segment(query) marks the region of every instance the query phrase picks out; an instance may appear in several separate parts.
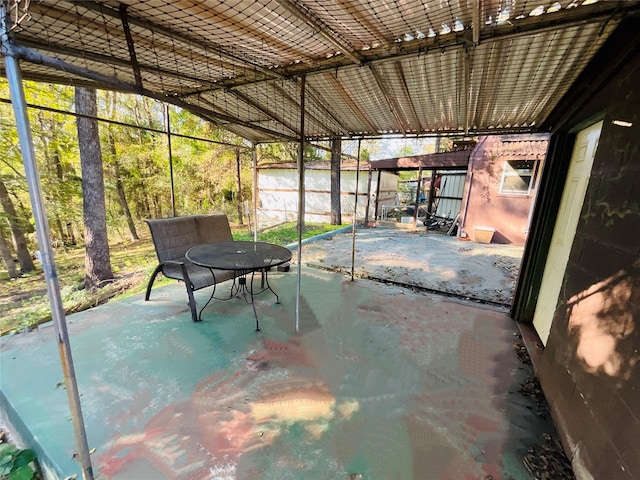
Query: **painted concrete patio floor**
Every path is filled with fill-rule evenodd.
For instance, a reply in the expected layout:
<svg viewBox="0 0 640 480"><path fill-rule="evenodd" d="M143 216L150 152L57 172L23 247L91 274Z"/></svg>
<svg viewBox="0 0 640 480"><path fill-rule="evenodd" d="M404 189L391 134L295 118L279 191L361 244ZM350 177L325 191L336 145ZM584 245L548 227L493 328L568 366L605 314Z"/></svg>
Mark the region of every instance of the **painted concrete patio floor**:
<svg viewBox="0 0 640 480"><path fill-rule="evenodd" d="M392 225L381 225L376 228L357 229L354 274L360 277L393 282L399 284L497 304L511 305L524 247L501 244L485 244L463 240L421 228L410 230ZM351 273L352 233L342 233L306 244L303 248L303 264Z"/></svg>
<svg viewBox="0 0 640 480"><path fill-rule="evenodd" d="M175 284L153 290L150 303L140 295L72 315L68 319L71 340L94 468L98 479L134 480L191 479L530 479L522 460L528 448L555 432L549 418L537 414L533 399L518 392L521 384L534 375L529 366L519 360L513 345L518 342L516 325L503 312L364 280L351 281L340 275L303 267L300 331L295 332L295 274L275 273L270 277L283 302L277 306L267 294L256 303L263 331L255 333L252 309L241 299L215 303L204 310L202 323L191 323L183 286ZM80 472L73 457L74 439L53 328L47 325L36 331L1 339L0 363L3 411L26 440L33 442L50 474L59 478ZM206 298L206 292L197 292L200 305Z"/></svg>

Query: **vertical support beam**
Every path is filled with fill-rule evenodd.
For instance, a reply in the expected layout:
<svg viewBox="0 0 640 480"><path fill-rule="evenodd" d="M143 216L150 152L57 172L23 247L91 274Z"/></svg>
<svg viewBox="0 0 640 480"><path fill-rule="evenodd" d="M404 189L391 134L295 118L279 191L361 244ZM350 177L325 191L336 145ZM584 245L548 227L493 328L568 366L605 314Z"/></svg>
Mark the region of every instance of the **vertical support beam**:
<svg viewBox="0 0 640 480"><path fill-rule="evenodd" d="M257 162L257 145L253 143L252 148L252 168L253 180L252 184L253 220L253 235L254 241L258 241L258 219L257 215L258 195L258 185Z"/></svg>
<svg viewBox="0 0 640 480"><path fill-rule="evenodd" d="M374 220L378 221L377 220L379 216L379 202L381 183L381 170L378 170L377 180L376 193L375 205L374 214ZM368 185L369 192L371 188L372 174L371 169L369 172Z"/></svg>
<svg viewBox="0 0 640 480"><path fill-rule="evenodd" d="M358 141L357 165L356 174L355 195L354 206L353 220L352 227L352 240L351 263L351 281L354 281L355 255L356 224L357 208L358 203L359 183L360 160L361 144L361 138Z"/></svg>
<svg viewBox="0 0 640 480"><path fill-rule="evenodd" d="M372 173L371 166L369 165L368 169L367 192L367 197L364 222L364 227L368 229L369 223L369 213L370 207L371 193ZM360 139L359 142L359 153L360 155Z"/></svg>
<svg viewBox="0 0 640 480"><path fill-rule="evenodd" d="M300 318L301 270L302 235L304 228L305 206L304 195L305 197L304 180L305 175L304 166L305 122L305 95L306 77L303 75L300 82L300 134L299 141L298 164L299 185L298 188L298 233L297 266L296 304L296 332L299 332Z"/></svg>
<svg viewBox="0 0 640 480"><path fill-rule="evenodd" d="M242 189L241 182L241 167L240 150L236 148L236 178L237 200L237 208L239 220L239 224L242 225L244 224L243 215Z"/></svg>
<svg viewBox="0 0 640 480"><path fill-rule="evenodd" d="M29 121L20 68L16 58L6 55L5 60L6 75L9 85L26 177L41 255L41 259L51 308L55 334L61 362L78 452L78 458L84 480L93 480L93 473L77 383L67 327L50 237L50 233L42 193ZM3 6L0 4L0 15L2 44L10 43L8 32L9 17Z"/></svg>
<svg viewBox="0 0 640 480"><path fill-rule="evenodd" d="M171 205L172 217L176 217L175 199L174 176L173 171L172 148L171 137L170 120L169 107L167 103L165 103L164 106L165 124L165 128L167 136L168 151L169 169L170 185Z"/></svg>
<svg viewBox="0 0 640 480"><path fill-rule="evenodd" d="M334 225L341 225L342 221L341 216L341 158L342 148L341 137L337 136L332 138L331 145L331 169L330 178L331 224Z"/></svg>
<svg viewBox="0 0 640 480"><path fill-rule="evenodd" d="M432 212L434 201L435 190L436 170L432 168L431 174L430 187L429 192L428 211L428 215L432 215L431 214L435 215L436 212Z"/></svg>
<svg viewBox="0 0 640 480"><path fill-rule="evenodd" d="M419 205L419 200L421 191L422 177L422 166L419 167L418 175L416 193L414 206L413 225L414 230L417 225L417 221Z"/></svg>
<svg viewBox="0 0 640 480"><path fill-rule="evenodd" d="M465 48L463 56L463 70L464 80L463 91L464 113L464 123L463 121L464 129L464 133L467 137L469 133L469 122L470 80L470 62L471 62L469 49Z"/></svg>

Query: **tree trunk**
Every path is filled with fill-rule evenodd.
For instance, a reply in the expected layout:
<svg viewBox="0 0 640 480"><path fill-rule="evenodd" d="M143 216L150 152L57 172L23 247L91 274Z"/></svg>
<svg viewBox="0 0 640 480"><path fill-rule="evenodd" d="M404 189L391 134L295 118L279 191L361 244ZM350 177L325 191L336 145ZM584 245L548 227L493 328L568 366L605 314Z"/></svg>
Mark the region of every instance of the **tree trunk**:
<svg viewBox="0 0 640 480"><path fill-rule="evenodd" d="M331 225L341 225L341 200L340 196L341 182L340 174L341 146L341 137L335 137L332 139L331 160Z"/></svg>
<svg viewBox="0 0 640 480"><path fill-rule="evenodd" d="M65 232L63 228L62 222L57 214L58 213L54 213L54 222L56 231L61 242L66 243L66 236Z"/></svg>
<svg viewBox="0 0 640 480"><path fill-rule="evenodd" d="M112 169L119 201L123 215L124 215L129 229L131 241L139 240L139 238L131 213L126 196L125 191L121 177L121 172L119 163L117 157L116 145L114 135L111 126L109 126L108 131L109 146L112 157Z"/></svg>
<svg viewBox="0 0 640 480"><path fill-rule="evenodd" d="M12 255L9 242L5 239L5 229L0 226L0 253L5 264L6 265L9 276L10 279L17 278L19 274L16 264Z"/></svg>
<svg viewBox="0 0 640 480"><path fill-rule="evenodd" d="M116 187L121 208L127 222L130 234L131 241L136 241L140 239L139 238L131 213L125 193L125 190L122 181L120 177L120 171L118 162L114 160L114 171Z"/></svg>
<svg viewBox="0 0 640 480"><path fill-rule="evenodd" d="M20 224L20 220L17 215L15 208L3 181L0 178L0 202L8 220L15 245L18 260L20 264L22 273L30 272L35 270L35 266L30 254L23 230Z"/></svg>
<svg viewBox="0 0 640 480"><path fill-rule="evenodd" d="M78 142L79 146L82 172L83 218L85 230L85 243L86 247L85 264L85 285L89 288L99 288L104 281L113 279L106 225L106 213L104 183L102 164L102 159L97 121L92 118L77 117ZM91 88L76 87L75 96L76 112L91 117L96 117L97 111L96 90Z"/></svg>
<svg viewBox="0 0 640 480"><path fill-rule="evenodd" d="M68 229L65 231L60 217L57 212L55 215L56 227L60 235L60 239L66 243L66 244L75 245L75 240L73 234L73 232ZM64 177L62 165L60 158L60 154L58 150L55 150L51 158L56 177L61 185L64 181ZM69 225L69 222L64 222L68 225Z"/></svg>

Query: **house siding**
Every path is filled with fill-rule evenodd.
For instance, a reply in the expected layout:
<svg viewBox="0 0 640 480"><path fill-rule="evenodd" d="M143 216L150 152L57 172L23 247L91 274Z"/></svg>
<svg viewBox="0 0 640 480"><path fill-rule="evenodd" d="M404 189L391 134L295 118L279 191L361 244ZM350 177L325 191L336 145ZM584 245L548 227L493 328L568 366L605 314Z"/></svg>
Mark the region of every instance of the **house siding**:
<svg viewBox="0 0 640 480"><path fill-rule="evenodd" d="M636 53L632 61L627 63L572 119L557 135L570 136L569 129L590 119L605 118L576 234L573 243L547 345L543 353L538 373L555 421L577 477L613 480L640 479L640 308L640 55ZM630 127L615 125L616 119L632 123Z"/></svg>
<svg viewBox="0 0 640 480"><path fill-rule="evenodd" d="M510 243L516 245L524 245L528 234L530 213L535 198L548 144L548 134L521 136L487 136L481 138L471 154L464 193L462 219L461 227L468 237L476 241L474 228L479 226L495 228L492 243ZM535 160L539 162L537 175L531 191L526 195L500 194L500 186L504 163L510 160Z"/></svg>

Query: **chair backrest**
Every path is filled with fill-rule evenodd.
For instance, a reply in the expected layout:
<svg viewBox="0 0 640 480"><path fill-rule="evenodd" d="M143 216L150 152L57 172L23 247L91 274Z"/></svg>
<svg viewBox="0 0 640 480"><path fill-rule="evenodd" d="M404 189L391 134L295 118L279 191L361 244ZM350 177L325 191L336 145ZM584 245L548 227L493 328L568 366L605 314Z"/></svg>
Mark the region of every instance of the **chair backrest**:
<svg viewBox="0 0 640 480"><path fill-rule="evenodd" d="M210 214L206 215L196 215L196 225L198 242L199 244L216 242L221 241L233 241L233 238L227 216L224 214Z"/></svg>
<svg viewBox="0 0 640 480"><path fill-rule="evenodd" d="M232 241L233 239L227 216L223 214L211 214L209 215L196 215L158 219L147 219L146 221L149 226L157 256L160 263L170 260L179 261L184 260L185 254L188 249L198 244L220 241Z"/></svg>
<svg viewBox="0 0 640 480"><path fill-rule="evenodd" d="M178 217L158 219L147 219L146 221L149 226L157 256L160 263L170 260L183 260L187 250L198 243L198 238L196 222L194 216L186 216L184 217Z"/></svg>

